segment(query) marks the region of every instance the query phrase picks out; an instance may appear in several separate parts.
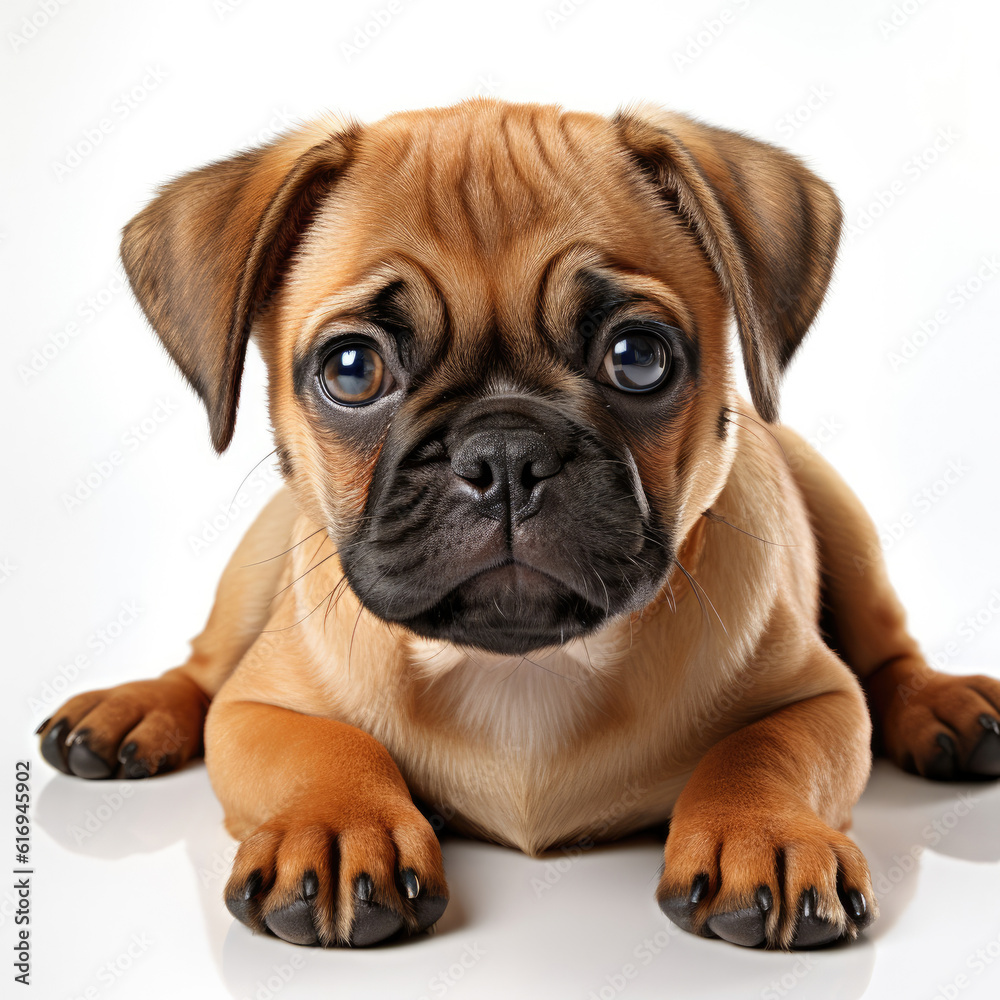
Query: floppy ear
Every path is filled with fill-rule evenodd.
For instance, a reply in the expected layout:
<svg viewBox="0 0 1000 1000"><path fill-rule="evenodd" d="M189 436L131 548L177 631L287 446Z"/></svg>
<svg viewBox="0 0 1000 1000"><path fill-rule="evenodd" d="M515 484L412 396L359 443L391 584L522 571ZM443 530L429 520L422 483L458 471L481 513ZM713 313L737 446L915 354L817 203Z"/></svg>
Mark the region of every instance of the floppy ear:
<svg viewBox="0 0 1000 1000"><path fill-rule="evenodd" d="M129 282L149 322L207 408L213 445L220 453L228 447L233 434L246 349L254 319L279 284L284 266L320 202L349 159L354 125L332 133L329 127L309 126L272 143L188 173L163 186L155 199L124 227L120 253Z"/></svg>
<svg viewBox="0 0 1000 1000"><path fill-rule="evenodd" d="M752 400L759 414L770 423L777 419L779 382L783 372L818 311L831 276L840 237L842 213L834 191L793 155L763 142L703 124L679 114L646 108L638 112L620 112L613 122L639 170L654 183L661 198L690 224L707 254L730 301L738 329Z"/></svg>

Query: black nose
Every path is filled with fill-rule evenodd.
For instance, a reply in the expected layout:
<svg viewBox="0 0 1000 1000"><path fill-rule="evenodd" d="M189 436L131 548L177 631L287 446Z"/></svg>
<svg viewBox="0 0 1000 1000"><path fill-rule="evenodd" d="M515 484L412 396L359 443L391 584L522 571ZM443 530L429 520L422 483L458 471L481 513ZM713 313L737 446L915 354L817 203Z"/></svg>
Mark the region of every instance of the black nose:
<svg viewBox="0 0 1000 1000"><path fill-rule="evenodd" d="M541 430L514 427L499 429L494 428L475 431L453 448L451 458L452 472L467 484L479 510L483 515L498 520L515 519L524 520L537 510L538 483L559 473L562 463L557 449Z"/></svg>

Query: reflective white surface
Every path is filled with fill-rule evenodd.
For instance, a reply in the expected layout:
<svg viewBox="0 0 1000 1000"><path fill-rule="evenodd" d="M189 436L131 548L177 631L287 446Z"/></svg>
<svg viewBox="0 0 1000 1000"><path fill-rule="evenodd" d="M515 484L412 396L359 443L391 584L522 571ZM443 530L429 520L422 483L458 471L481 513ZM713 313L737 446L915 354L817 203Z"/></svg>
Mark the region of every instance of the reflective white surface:
<svg viewBox="0 0 1000 1000"><path fill-rule="evenodd" d="M508 1000L512 997L565 998L741 997L857 1000L862 997L929 998L952 983L962 997L993 998L1000 994L1000 936L995 932L1000 894L1000 784L934 784L907 776L882 761L856 811L853 835L867 854L879 892L881 919L854 944L813 952L784 954L742 949L679 932L662 917L653 899L662 845L653 833L584 852L553 852L543 859L456 837L445 838L444 852L452 899L436 933L369 950L309 950L253 934L231 919L220 898L235 843L221 829L221 813L200 763L176 775L140 782L89 782L48 774L37 798L35 847L37 932L36 991L43 997L141 997L214 996L262 1000L337 996L392 1000L441 997Z"/></svg>

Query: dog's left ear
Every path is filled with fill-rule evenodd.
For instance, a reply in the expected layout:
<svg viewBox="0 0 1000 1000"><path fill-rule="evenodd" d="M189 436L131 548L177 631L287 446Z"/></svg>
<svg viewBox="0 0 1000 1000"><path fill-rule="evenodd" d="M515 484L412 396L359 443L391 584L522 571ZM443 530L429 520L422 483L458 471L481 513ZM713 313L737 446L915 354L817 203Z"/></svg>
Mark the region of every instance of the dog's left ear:
<svg viewBox="0 0 1000 1000"><path fill-rule="evenodd" d="M817 313L832 273L841 232L842 212L833 190L788 152L739 134L705 125L682 115L654 109L620 112L613 122L639 170L668 206L687 220L704 248L729 299L738 328L752 400L759 414L770 423L777 419L780 377Z"/></svg>
<svg viewBox="0 0 1000 1000"><path fill-rule="evenodd" d="M357 126L334 127L322 121L182 176L164 186L155 199L124 227L120 255L134 294L159 338L207 407L213 445L221 454L228 446L233 435L246 349L253 323L279 284L297 244L320 203L346 168Z"/></svg>

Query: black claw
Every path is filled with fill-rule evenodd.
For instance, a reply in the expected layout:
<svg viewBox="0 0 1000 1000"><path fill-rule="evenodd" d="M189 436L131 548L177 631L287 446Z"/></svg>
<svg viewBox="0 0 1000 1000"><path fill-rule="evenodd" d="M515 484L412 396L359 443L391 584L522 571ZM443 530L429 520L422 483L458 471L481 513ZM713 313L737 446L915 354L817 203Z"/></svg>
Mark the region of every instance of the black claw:
<svg viewBox="0 0 1000 1000"><path fill-rule="evenodd" d="M859 929L865 927L870 923L871 917L864 894L856 889L845 891L839 888L838 893L843 907Z"/></svg>
<svg viewBox="0 0 1000 1000"><path fill-rule="evenodd" d="M940 750L926 766L925 776L933 780L950 780L955 777L956 769L956 747L951 737L944 733L939 733L935 740Z"/></svg>
<svg viewBox="0 0 1000 1000"><path fill-rule="evenodd" d="M114 772L115 768L92 750L88 744L89 730L82 730L77 735L68 750L67 760L71 773L86 779L105 779L111 777Z"/></svg>
<svg viewBox="0 0 1000 1000"><path fill-rule="evenodd" d="M993 777L1000 776L1000 723L994 718L984 713L977 719L985 731L969 757L967 768L969 772L976 775Z"/></svg>
<svg viewBox="0 0 1000 1000"><path fill-rule="evenodd" d="M417 920L417 931L424 931L438 921L446 909L448 902L448 896L431 896L421 895L413 901L413 907Z"/></svg>
<svg viewBox="0 0 1000 1000"><path fill-rule="evenodd" d="M355 878L354 891L355 895L359 901L365 902L369 902L372 898L374 891L374 884L371 876L366 873L361 873Z"/></svg>
<svg viewBox="0 0 1000 1000"><path fill-rule="evenodd" d="M143 779L148 778L153 774L146 760L136 760L134 756L138 748L136 741L131 741L121 747L117 756L122 765L123 777L130 779Z"/></svg>
<svg viewBox="0 0 1000 1000"><path fill-rule="evenodd" d="M401 871L399 874L400 883L403 890L403 894L406 898L411 900L416 898L420 891L420 884L415 872L408 868Z"/></svg>
<svg viewBox="0 0 1000 1000"><path fill-rule="evenodd" d="M799 903L799 915L792 947L798 949L819 947L830 943L838 939L840 932L834 924L818 915L818 896L815 888L811 887L802 893Z"/></svg>
<svg viewBox="0 0 1000 1000"><path fill-rule="evenodd" d="M758 888L755 897L757 905L765 915L773 908L773 896L770 887L766 885L763 885Z"/></svg>
<svg viewBox="0 0 1000 1000"><path fill-rule="evenodd" d="M690 891L687 895L677 895L665 897L658 901L661 911L676 925L691 933L696 933L693 919L695 911L698 905L708 894L710 883L708 873L701 873L694 878ZM716 936L707 926L701 931L704 936Z"/></svg>
<svg viewBox="0 0 1000 1000"><path fill-rule="evenodd" d="M314 870L309 870L304 873L302 884L302 892L304 898L310 900L314 898L318 895L319 887L319 882L317 874Z"/></svg>
<svg viewBox="0 0 1000 1000"><path fill-rule="evenodd" d="M700 873L693 881L691 891L689 897L689 903L693 906L698 904L707 894L709 887L709 877L707 873Z"/></svg>
<svg viewBox="0 0 1000 1000"><path fill-rule="evenodd" d="M261 869L256 869L250 875L244 884L226 893L225 904L230 913L239 921L249 926L254 927L255 897L259 892L263 884L263 875Z"/></svg>
<svg viewBox="0 0 1000 1000"><path fill-rule="evenodd" d="M51 729L41 742L40 751L43 758L52 766L64 773L69 775L73 773L70 769L66 760L66 754L65 739L70 730L68 719L60 719Z"/></svg>
<svg viewBox="0 0 1000 1000"><path fill-rule="evenodd" d="M1000 721L992 717L985 713L984 713L979 716L978 721L983 727L991 732L996 736L1000 736Z"/></svg>
<svg viewBox="0 0 1000 1000"><path fill-rule="evenodd" d="M51 720L51 717L46 717L38 726L34 732L34 735L39 735L42 731L48 724Z"/></svg>

